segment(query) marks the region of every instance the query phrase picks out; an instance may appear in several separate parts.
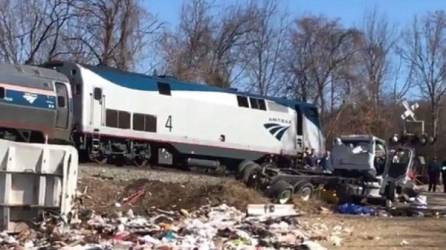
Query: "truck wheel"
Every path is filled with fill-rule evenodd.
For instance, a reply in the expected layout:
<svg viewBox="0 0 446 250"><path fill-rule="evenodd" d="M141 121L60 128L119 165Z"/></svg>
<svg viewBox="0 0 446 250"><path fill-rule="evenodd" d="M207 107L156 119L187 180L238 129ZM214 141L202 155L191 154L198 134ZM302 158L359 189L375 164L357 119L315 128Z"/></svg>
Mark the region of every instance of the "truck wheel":
<svg viewBox="0 0 446 250"><path fill-rule="evenodd" d="M238 168L236 176L237 179L242 179L243 177L245 168L251 165L255 164L256 163L250 160L244 160L246 161L242 161L238 166Z"/></svg>
<svg viewBox="0 0 446 250"><path fill-rule="evenodd" d="M261 164L261 167L264 168L270 168L274 169L278 167L277 166L275 163L269 162L265 162Z"/></svg>
<svg viewBox="0 0 446 250"><path fill-rule="evenodd" d="M271 193L274 200L280 204L285 204L289 202L292 198L293 191L293 187L290 184L283 180L279 180L271 186Z"/></svg>
<svg viewBox="0 0 446 250"><path fill-rule="evenodd" d="M250 182L251 176L261 169L259 165L255 163L254 163L245 167L243 171L243 176L242 178L243 182L249 186Z"/></svg>
<svg viewBox="0 0 446 250"><path fill-rule="evenodd" d="M303 183L296 186L295 191L296 195L303 201L308 201L311 197L313 193L314 187L311 183L307 182Z"/></svg>

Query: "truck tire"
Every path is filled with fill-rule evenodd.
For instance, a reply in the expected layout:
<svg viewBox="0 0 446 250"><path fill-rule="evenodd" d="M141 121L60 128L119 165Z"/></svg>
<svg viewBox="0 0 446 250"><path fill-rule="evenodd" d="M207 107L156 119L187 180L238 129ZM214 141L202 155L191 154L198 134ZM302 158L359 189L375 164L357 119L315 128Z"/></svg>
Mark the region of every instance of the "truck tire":
<svg viewBox="0 0 446 250"><path fill-rule="evenodd" d="M280 204L285 204L289 202L292 198L293 192L293 186L291 185L287 182L283 180L279 180L272 185L270 189L271 195L274 201Z"/></svg>
<svg viewBox="0 0 446 250"><path fill-rule="evenodd" d="M303 182L296 185L294 191L295 189L295 194L303 201L307 201L312 197L314 189L314 187L311 183L307 182Z"/></svg>
<svg viewBox="0 0 446 250"><path fill-rule="evenodd" d="M244 168L243 173L242 179L245 184L249 186L251 177L252 175L261 170L261 167L256 163L252 163L254 164L250 164Z"/></svg>
<svg viewBox="0 0 446 250"><path fill-rule="evenodd" d="M245 160L241 162L238 166L237 172L236 174L236 178L238 179L242 179L243 177L245 168L251 165L255 164L256 163L250 160Z"/></svg>

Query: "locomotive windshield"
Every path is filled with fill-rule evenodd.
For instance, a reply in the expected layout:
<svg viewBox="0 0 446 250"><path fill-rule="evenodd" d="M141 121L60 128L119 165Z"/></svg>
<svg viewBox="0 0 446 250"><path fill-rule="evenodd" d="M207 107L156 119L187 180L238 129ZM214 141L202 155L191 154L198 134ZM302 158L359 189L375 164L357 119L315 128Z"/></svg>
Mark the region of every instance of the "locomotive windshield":
<svg viewBox="0 0 446 250"><path fill-rule="evenodd" d="M316 125L316 127L320 127L320 124L319 115L318 111L316 107L304 107L303 110L303 112L306 118L310 120L310 121Z"/></svg>

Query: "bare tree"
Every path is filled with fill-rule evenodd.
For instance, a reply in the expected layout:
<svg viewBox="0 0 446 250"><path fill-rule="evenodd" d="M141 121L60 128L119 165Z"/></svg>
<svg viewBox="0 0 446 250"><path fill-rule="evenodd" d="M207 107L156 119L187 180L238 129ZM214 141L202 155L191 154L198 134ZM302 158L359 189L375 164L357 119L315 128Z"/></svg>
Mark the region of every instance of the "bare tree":
<svg viewBox="0 0 446 250"><path fill-rule="evenodd" d="M316 42L315 34L311 31L302 26L302 30L298 33L298 31L292 31L289 36L286 50L290 52L287 58L284 58L284 62L282 68L284 71L285 78L283 80L286 84L285 94L288 96L299 99L305 102L314 99L315 94L315 89L308 74L309 70L313 63L312 54L311 50Z"/></svg>
<svg viewBox="0 0 446 250"><path fill-rule="evenodd" d="M404 57L413 69L413 77L422 94L430 102L430 128L433 136L436 137L438 132L438 123L440 115L440 104L446 92L446 15L444 11L435 11L437 12L427 14L419 20L415 17L412 27L406 32L405 49L403 52Z"/></svg>
<svg viewBox="0 0 446 250"><path fill-rule="evenodd" d="M273 95L277 93L272 93L273 87L277 91L280 78L280 64L284 53L286 38L286 16L280 14L276 0L264 1L262 6L253 6L252 8L257 12L253 31L249 33L248 40L253 42L242 51L243 57L246 67L245 73L249 82L249 88L261 95Z"/></svg>
<svg viewBox="0 0 446 250"><path fill-rule="evenodd" d="M0 3L0 7L2 14L0 18L0 35L3 39L0 39L0 54L5 62L14 63L23 63L30 64L39 63L50 60L56 55L61 42L62 30L67 21L74 16L71 7L75 0L53 0L45 1L41 0L19 1L15 1L5 0Z"/></svg>
<svg viewBox="0 0 446 250"><path fill-rule="evenodd" d="M251 5L244 6L234 5L227 7L226 11L221 11L217 17L210 14L213 6L204 0L195 0L190 2L185 2L182 9L179 28L174 32L165 32L161 41L161 46L162 56L166 63L166 69L167 73L176 75L178 77L185 80L205 82L212 85L223 87L230 87L240 74L240 70L244 67L239 67L240 57L241 51L251 42L247 40L247 34L253 30L253 22L255 13L250 7ZM235 72L236 67L239 72Z"/></svg>
<svg viewBox="0 0 446 250"><path fill-rule="evenodd" d="M228 7L219 18L218 23L214 36L212 49L210 53L210 63L207 72L209 76L207 80L215 85L223 87L228 87L236 83L242 76L242 74L246 66L243 53L253 42L248 36L254 31L258 13L252 2L246 6L234 5Z"/></svg>
<svg viewBox="0 0 446 250"><path fill-rule="evenodd" d="M400 105L401 101L405 99L410 90L414 87L413 74L414 70L413 68L413 64L407 64L405 59L401 54L401 48L396 48L396 54L393 60L393 66L391 70L391 74L393 75L392 80L390 83L390 88L388 94L390 98L391 102L394 106Z"/></svg>
<svg viewBox="0 0 446 250"><path fill-rule="evenodd" d="M110 66L114 66L126 70L134 68L137 57L144 51L152 37L160 28L162 24L153 16L140 6L137 0L86 0L77 2L74 7L77 19L71 22L65 34L65 39L68 51L79 59L86 58L90 64L93 58L99 64ZM78 49L78 51L72 51L72 49Z"/></svg>
<svg viewBox="0 0 446 250"><path fill-rule="evenodd" d="M204 72L203 65L207 60L208 54L212 46L214 24L211 22L212 18L209 13L210 6L205 0L197 0L183 4L180 16L180 23L177 32L173 33L169 32L165 33L161 42L161 46L166 63L166 71L184 80L194 80L203 81Z"/></svg>
<svg viewBox="0 0 446 250"><path fill-rule="evenodd" d="M371 103L374 109L378 109L381 102L381 97L386 80L387 74L389 73L391 60L391 53L396 41L394 28L390 26L385 17L379 16L376 9L373 9L364 16L365 23L364 24L362 39L363 44L359 54L361 59L361 65L363 65L364 73L364 79Z"/></svg>
<svg viewBox="0 0 446 250"><path fill-rule="evenodd" d="M322 116L324 116L326 107L326 90L328 86L333 78L333 73L350 59L356 52L354 42L359 32L352 29L344 29L337 20L328 20L322 17L317 17L312 16L302 18L296 21L296 27L291 31L290 38L290 54L294 53L287 64L289 71L295 75L293 85L288 89L295 89L296 93L301 96L304 101L308 101L310 88L313 95L313 102L318 103L320 106Z"/></svg>

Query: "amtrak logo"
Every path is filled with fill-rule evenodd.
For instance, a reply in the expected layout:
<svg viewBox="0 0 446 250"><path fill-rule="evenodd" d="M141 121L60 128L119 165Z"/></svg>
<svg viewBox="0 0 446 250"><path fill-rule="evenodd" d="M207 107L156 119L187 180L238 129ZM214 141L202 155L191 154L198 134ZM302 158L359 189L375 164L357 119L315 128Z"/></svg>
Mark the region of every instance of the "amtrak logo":
<svg viewBox="0 0 446 250"><path fill-rule="evenodd" d="M37 95L36 94L26 93L23 96L23 98L29 102L31 104L33 104L36 99L37 99Z"/></svg>
<svg viewBox="0 0 446 250"><path fill-rule="evenodd" d="M282 138L284 134L289 128L290 126L283 125L276 123L265 123L264 126L269 132L272 135L278 140L280 141Z"/></svg>

